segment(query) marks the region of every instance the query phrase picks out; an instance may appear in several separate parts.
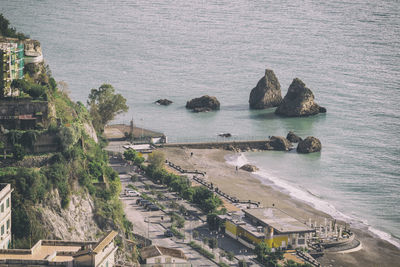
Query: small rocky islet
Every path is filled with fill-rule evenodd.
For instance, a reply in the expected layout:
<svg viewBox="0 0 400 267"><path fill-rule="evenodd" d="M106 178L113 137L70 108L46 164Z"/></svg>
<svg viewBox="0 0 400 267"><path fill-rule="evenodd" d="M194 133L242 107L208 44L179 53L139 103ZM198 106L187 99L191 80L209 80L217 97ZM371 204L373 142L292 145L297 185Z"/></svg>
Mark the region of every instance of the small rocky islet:
<svg viewBox="0 0 400 267"><path fill-rule="evenodd" d="M204 96L187 101L186 106L187 109L190 109L194 111L192 112L205 112L219 110L220 108L220 103L215 96L204 95Z"/></svg>
<svg viewBox="0 0 400 267"><path fill-rule="evenodd" d="M155 104L167 106L173 103L174 102L168 99L160 99L154 102Z"/></svg>

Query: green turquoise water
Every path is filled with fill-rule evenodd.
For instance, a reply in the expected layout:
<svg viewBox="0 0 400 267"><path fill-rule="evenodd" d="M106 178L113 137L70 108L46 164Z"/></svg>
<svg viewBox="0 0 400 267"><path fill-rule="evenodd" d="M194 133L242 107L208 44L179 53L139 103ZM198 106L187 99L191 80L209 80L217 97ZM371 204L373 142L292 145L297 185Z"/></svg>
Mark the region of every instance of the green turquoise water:
<svg viewBox="0 0 400 267"><path fill-rule="evenodd" d="M365 226L385 238L397 243L400 235L399 191L400 187L399 133L400 71L400 6L396 0L375 2L364 0L340 1L246 1L242 0L220 1L122 1L65 1L1 0L0 10L18 29L41 41L45 59L50 66L56 79L67 81L73 99L85 102L90 90L105 82L110 83L129 100L130 112L119 118L120 122L128 122L132 117L137 125L166 132L170 141L215 140L218 132L230 132L237 138L255 139L272 135L286 135L290 129L303 137L311 135L319 138L323 145L322 153L307 155L293 153L265 152L245 154L241 160L254 162L262 169L259 178L266 183L285 188L287 192L339 217L345 217L356 226ZM274 115L273 110L253 111L248 110L248 99L250 91L262 76L265 68L273 69L281 84L283 96L293 78L299 77L313 90L317 102L328 109L327 114L306 118L281 118ZM221 102L221 111L202 114L189 113L184 107L187 100L204 94L215 95ZM175 102L170 107L162 107L152 103L159 98L168 98Z"/></svg>

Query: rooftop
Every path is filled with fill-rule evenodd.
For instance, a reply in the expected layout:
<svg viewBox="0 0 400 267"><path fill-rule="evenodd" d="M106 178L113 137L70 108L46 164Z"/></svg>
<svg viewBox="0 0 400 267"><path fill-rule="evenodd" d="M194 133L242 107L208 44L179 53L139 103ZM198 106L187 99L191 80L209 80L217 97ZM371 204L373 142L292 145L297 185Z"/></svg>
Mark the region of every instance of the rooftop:
<svg viewBox="0 0 400 267"><path fill-rule="evenodd" d="M98 253L102 251L104 247L111 243L117 234L115 231L111 231L98 242L92 241L74 241L52 240L40 240L30 249L6 249L0 250L0 262L3 260L23 260L38 261L61 262L68 262L73 261L73 257L83 251L87 251L93 245L93 252Z"/></svg>
<svg viewBox="0 0 400 267"><path fill-rule="evenodd" d="M245 216L250 218L255 219L266 226L270 226L280 233L286 233L309 232L314 232L315 230L279 209L275 208L256 208L254 209L250 209L244 210Z"/></svg>
<svg viewBox="0 0 400 267"><path fill-rule="evenodd" d="M187 258L183 252L181 250L177 249L170 248L154 245L143 248L141 251L141 257L142 259L146 259L163 255L167 255L172 257L179 258L187 260Z"/></svg>

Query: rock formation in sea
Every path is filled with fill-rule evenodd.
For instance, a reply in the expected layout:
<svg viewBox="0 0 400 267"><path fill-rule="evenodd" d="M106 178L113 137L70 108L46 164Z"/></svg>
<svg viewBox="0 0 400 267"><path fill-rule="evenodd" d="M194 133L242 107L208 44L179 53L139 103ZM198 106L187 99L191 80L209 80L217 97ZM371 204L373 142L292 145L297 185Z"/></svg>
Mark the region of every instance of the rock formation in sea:
<svg viewBox="0 0 400 267"><path fill-rule="evenodd" d="M292 144L284 137L278 136L272 136L266 143L266 149L269 150L288 151L292 148Z"/></svg>
<svg viewBox="0 0 400 267"><path fill-rule="evenodd" d="M308 153L317 152L321 151L322 147L320 140L314 137L310 136L306 138L298 143L297 150L298 153Z"/></svg>
<svg viewBox="0 0 400 267"><path fill-rule="evenodd" d="M171 100L165 99L160 99L156 101L155 102L155 103L161 105L165 105L165 106L169 105L173 103Z"/></svg>
<svg viewBox="0 0 400 267"><path fill-rule="evenodd" d="M293 117L308 116L326 112L325 108L321 107L316 103L314 101L314 95L310 89L299 79L295 78L290 85L287 93L281 103L275 111L276 114L285 116L289 117Z"/></svg>
<svg viewBox="0 0 400 267"><path fill-rule="evenodd" d="M242 166L241 165L240 169L250 172L255 172L259 170L256 166L250 164L246 164Z"/></svg>
<svg viewBox="0 0 400 267"><path fill-rule="evenodd" d="M249 101L250 108L255 109L262 109L279 106L282 100L280 84L277 78L272 70L266 69L265 72L265 76L260 79L256 87L252 89L250 94Z"/></svg>
<svg viewBox="0 0 400 267"><path fill-rule="evenodd" d="M291 142L293 143L297 143L303 140L302 139L302 138L296 135L293 131L289 131L289 133L288 133L286 138Z"/></svg>
<svg viewBox="0 0 400 267"><path fill-rule="evenodd" d="M191 109L195 112L205 112L209 111L218 110L220 109L220 103L215 96L210 96L206 95L199 98L195 98L189 101L187 101L186 107L187 109Z"/></svg>

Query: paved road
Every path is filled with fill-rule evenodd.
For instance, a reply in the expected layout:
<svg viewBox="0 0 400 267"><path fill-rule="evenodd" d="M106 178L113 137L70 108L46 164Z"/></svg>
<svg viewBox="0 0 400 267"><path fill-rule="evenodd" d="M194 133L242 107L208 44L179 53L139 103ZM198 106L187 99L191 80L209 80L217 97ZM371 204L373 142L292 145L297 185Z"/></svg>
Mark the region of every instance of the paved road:
<svg viewBox="0 0 400 267"><path fill-rule="evenodd" d="M143 236L147 237L153 241L153 244L155 244L171 248L177 248L182 250L194 266L217 266L216 264L198 253L185 244L175 240L175 238L168 238L163 235L165 230L159 223L163 214L166 217L163 211L155 211L149 212L142 207L136 204L137 197L120 197L124 206L124 210L127 217L134 225L134 232ZM124 174L120 175L123 191L130 182L130 176Z"/></svg>
<svg viewBox="0 0 400 267"><path fill-rule="evenodd" d="M156 211L150 212L141 207L136 204L137 197L129 197L121 196L122 203L124 204L124 210L128 219L134 224L134 232L143 236L148 237L156 244L169 247L182 249L194 266L217 266L217 265L189 247L180 240L176 240L176 238L167 238L163 235L165 228L160 223L166 226L170 226L167 222L167 217L163 211ZM186 233L186 242L191 238L192 229L198 230L202 237L212 237L205 224L206 216L196 207L183 200L175 200L180 205L182 205L194 215L186 219L185 231ZM140 191L150 193L145 189L146 185L155 186L150 180L139 175L142 181L133 183L131 181L129 172L133 174L135 167L127 165L123 162L113 158L110 162L112 167L119 172L122 185L122 193L128 184L132 184L137 187ZM241 244L235 240L227 236L220 235L217 238L220 247L227 251L232 251L236 255L237 259L246 259L248 265L255 266L260 266L252 260L254 254ZM170 193L165 190L156 190L163 192L164 196L169 198L165 201L160 201L164 206L168 206L172 199L176 199L175 193ZM218 253L215 253L217 262L219 258ZM232 266L237 266L237 260L235 264L229 264ZM164 221L161 220L161 216L164 216ZM201 238L197 242L201 244ZM220 258L222 259L227 263L225 258ZM218 248L215 252L219 252ZM147 218L150 218L149 223Z"/></svg>

